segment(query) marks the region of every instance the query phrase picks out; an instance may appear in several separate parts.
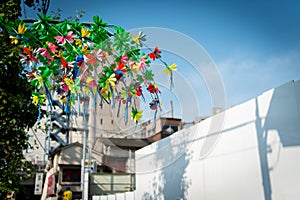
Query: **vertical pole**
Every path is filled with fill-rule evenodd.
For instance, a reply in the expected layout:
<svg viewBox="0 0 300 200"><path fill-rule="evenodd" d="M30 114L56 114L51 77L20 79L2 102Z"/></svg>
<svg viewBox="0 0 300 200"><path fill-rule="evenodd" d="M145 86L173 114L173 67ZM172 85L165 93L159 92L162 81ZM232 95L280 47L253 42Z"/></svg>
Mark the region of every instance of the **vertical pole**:
<svg viewBox="0 0 300 200"><path fill-rule="evenodd" d="M171 99L170 104L170 110L171 118L175 117L173 115L173 103Z"/></svg>
<svg viewBox="0 0 300 200"><path fill-rule="evenodd" d="M86 151L87 135L87 127L86 110L86 106L84 103L83 116L84 129L83 136L83 153L82 158L81 175L81 182L82 198L84 200L88 200L84 198L86 197L85 195L85 167Z"/></svg>

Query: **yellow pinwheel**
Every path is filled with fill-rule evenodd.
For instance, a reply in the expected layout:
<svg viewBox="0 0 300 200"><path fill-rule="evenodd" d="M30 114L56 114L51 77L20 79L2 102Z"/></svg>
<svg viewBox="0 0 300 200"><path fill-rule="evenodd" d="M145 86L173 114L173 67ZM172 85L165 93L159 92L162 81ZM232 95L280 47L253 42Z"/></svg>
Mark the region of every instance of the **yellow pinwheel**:
<svg viewBox="0 0 300 200"><path fill-rule="evenodd" d="M176 71L177 70L177 66L174 62L172 65L168 66L164 69L163 68L163 72L167 74L167 75L171 75L171 74L172 71Z"/></svg>
<svg viewBox="0 0 300 200"><path fill-rule="evenodd" d="M107 84L105 85L109 86L109 83L113 89L114 87L115 89L115 84L117 80L115 77L115 74L114 73L112 74L111 75L107 80Z"/></svg>
<svg viewBox="0 0 300 200"><path fill-rule="evenodd" d="M140 44L141 44L139 39L139 35L132 35L131 37L134 42L140 46Z"/></svg>
<svg viewBox="0 0 300 200"><path fill-rule="evenodd" d="M132 107L131 116L132 119L136 124L142 117L143 110L138 111L138 110Z"/></svg>
<svg viewBox="0 0 300 200"><path fill-rule="evenodd" d="M76 39L75 41L75 45L80 46L78 47L82 47L82 40L80 39Z"/></svg>
<svg viewBox="0 0 300 200"><path fill-rule="evenodd" d="M36 105L38 104L39 100L38 96L36 95L35 95L31 98L33 99L32 102L33 103Z"/></svg>
<svg viewBox="0 0 300 200"><path fill-rule="evenodd" d="M20 35L24 33L27 29L25 26L25 24L19 24L18 29L18 34Z"/></svg>
<svg viewBox="0 0 300 200"><path fill-rule="evenodd" d="M90 36L90 31L89 33L88 29L81 28L81 35L83 38L86 37Z"/></svg>
<svg viewBox="0 0 300 200"><path fill-rule="evenodd" d="M10 36L11 42L11 44L18 44L18 39L14 36Z"/></svg>
<svg viewBox="0 0 300 200"><path fill-rule="evenodd" d="M130 43L135 43L139 46L143 46L141 42L141 41L145 41L146 39L146 37L145 39L146 35L142 33L144 32L140 31L138 35L131 35L132 41L134 41Z"/></svg>
<svg viewBox="0 0 300 200"><path fill-rule="evenodd" d="M36 94L32 96L32 104L33 102L36 106L39 102L43 103L46 97L46 95L45 94L39 95L41 94Z"/></svg>
<svg viewBox="0 0 300 200"><path fill-rule="evenodd" d="M88 47L89 46L84 46L81 50L81 51L83 54L87 54L89 52Z"/></svg>

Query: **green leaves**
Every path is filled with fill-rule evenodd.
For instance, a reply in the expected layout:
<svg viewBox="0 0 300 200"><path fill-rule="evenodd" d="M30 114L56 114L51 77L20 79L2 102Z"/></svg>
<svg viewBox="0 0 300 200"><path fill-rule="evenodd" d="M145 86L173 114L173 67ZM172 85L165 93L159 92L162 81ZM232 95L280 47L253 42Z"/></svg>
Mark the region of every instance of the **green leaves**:
<svg viewBox="0 0 300 200"><path fill-rule="evenodd" d="M102 21L102 18L99 18L99 16L94 16L93 19L94 23L99 27L106 27L109 25L107 23Z"/></svg>
<svg viewBox="0 0 300 200"><path fill-rule="evenodd" d="M120 30L117 31L118 34L115 34L114 37L114 48L121 54L122 54L129 49L130 45L129 43L130 41L130 35L129 33L124 31L120 32Z"/></svg>
<svg viewBox="0 0 300 200"><path fill-rule="evenodd" d="M149 81L153 81L154 79L154 75L152 71L153 70L146 70L144 74L144 77Z"/></svg>

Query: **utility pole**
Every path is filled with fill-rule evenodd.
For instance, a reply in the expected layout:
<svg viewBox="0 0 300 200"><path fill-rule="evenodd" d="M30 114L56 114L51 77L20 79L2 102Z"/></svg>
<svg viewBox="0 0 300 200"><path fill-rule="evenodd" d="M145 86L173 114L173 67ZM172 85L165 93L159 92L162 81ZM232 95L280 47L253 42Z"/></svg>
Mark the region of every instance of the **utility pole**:
<svg viewBox="0 0 300 200"><path fill-rule="evenodd" d="M87 116L87 109L89 104L88 101L84 103L83 118L84 128L82 142L83 140L83 149L82 156L81 173L81 184L82 196L82 200L88 200L88 173L86 172L85 165L86 156L87 140L87 132L88 128L87 123L88 125L87 119L88 121L86 114Z"/></svg>

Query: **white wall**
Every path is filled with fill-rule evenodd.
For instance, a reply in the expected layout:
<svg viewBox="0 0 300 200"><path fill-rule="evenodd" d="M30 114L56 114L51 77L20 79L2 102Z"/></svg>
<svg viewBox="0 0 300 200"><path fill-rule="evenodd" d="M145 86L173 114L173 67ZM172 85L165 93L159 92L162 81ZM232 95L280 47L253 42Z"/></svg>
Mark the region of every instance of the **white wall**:
<svg viewBox="0 0 300 200"><path fill-rule="evenodd" d="M300 81L288 83L282 86L266 92L256 98L229 109L194 126L180 131L165 139L144 148L136 152L136 194L135 199L180 199L211 200L215 199L246 200L258 200L262 199L269 200L273 199L286 200L300 199Z"/></svg>

